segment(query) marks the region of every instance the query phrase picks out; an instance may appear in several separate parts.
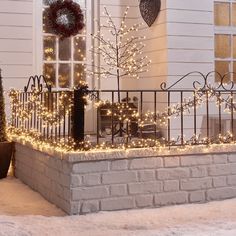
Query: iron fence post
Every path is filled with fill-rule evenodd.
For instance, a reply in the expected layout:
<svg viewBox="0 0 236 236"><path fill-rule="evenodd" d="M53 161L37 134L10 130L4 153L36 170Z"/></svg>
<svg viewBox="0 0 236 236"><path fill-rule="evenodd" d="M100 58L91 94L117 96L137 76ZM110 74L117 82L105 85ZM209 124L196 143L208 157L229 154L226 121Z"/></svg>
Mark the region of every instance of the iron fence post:
<svg viewBox="0 0 236 236"><path fill-rule="evenodd" d="M76 149L80 148L84 141L84 124L85 106L84 91L80 89L75 89L74 92L74 103L72 117L72 136L74 140L75 144L75 149Z"/></svg>

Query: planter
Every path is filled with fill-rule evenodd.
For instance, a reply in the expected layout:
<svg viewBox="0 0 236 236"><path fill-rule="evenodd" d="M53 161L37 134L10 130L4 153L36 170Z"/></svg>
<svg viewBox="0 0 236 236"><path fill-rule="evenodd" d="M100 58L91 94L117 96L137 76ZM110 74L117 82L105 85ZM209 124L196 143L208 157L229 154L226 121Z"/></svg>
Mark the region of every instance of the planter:
<svg viewBox="0 0 236 236"><path fill-rule="evenodd" d="M9 168L11 160L13 149L13 144L9 142L1 142L0 145L0 179L8 177L7 176L7 175Z"/></svg>

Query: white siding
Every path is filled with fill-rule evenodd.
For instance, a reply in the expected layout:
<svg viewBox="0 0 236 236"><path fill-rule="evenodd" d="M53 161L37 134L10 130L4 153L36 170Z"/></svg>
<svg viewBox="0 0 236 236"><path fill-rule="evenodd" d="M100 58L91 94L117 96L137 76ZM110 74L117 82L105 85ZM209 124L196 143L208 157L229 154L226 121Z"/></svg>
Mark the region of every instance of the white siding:
<svg viewBox="0 0 236 236"><path fill-rule="evenodd" d="M149 71L141 76L140 80L136 80L132 78L123 78L121 84L123 89L150 89L159 88L159 83L166 79L167 73L167 49L166 26L166 12L165 1L162 1L162 7L161 12L158 18L152 27L150 28L144 23L139 32L139 34L146 37L145 44L147 45L144 50L144 55L146 55L152 60L152 64ZM139 7L138 6L139 2L135 0L111 0L101 0L100 2L101 22L104 22L105 18L102 15L105 6L111 14L117 24L120 24L122 17L127 5L130 7L128 14L127 21L127 27L137 23L144 22L139 11ZM116 89L116 82L106 80L101 81L101 88L106 89L110 88ZM106 34L109 35L109 33Z"/></svg>
<svg viewBox="0 0 236 236"><path fill-rule="evenodd" d="M210 71L214 70L214 27L213 4L213 0L162 0L162 4L161 11L155 23L149 28L145 23L139 34L146 37L145 42L147 46L145 49L144 54L149 56L152 61L151 67L149 72L144 74L139 81L134 81L127 79L123 84L126 89L159 89L160 83L165 82L172 84L178 80L182 76L193 71L199 71L206 74ZM180 133L179 127L180 121L177 119L171 123L172 132L171 137L177 137ZM198 77L193 76L189 77L178 86L181 88L190 88L194 82ZM166 105L167 98L163 94L158 97L158 110L163 110ZM152 107L153 95L145 96L144 102L146 103L144 107L148 109ZM189 128L193 127L193 118L191 113L185 120L185 128ZM136 2L136 8L133 8L133 15L136 16L136 21L142 21L138 7L138 2ZM202 120L203 116L199 113L197 119L197 128L199 133L202 124ZM172 94L171 103L176 103L179 94ZM212 112L214 113L214 108Z"/></svg>
<svg viewBox="0 0 236 236"><path fill-rule="evenodd" d="M167 0L167 6L168 10L167 15L168 48L168 83L172 83L176 81L176 77L182 76L192 71L199 71L205 74L213 70L214 68L214 27L213 4L213 0L180 0L182 1L174 0ZM184 82L184 87L190 87L192 83L191 79Z"/></svg>
<svg viewBox="0 0 236 236"><path fill-rule="evenodd" d="M144 54L148 56L152 61L149 72L143 74L138 81L131 78L126 78L122 80L122 89L159 89L161 81L171 84L184 75L192 71L198 71L205 73L214 70L214 33L213 0L162 0L161 12L152 27L148 27L145 22L138 35L146 36ZM38 43L33 38L33 28L38 28L34 20L33 13L33 4L35 4L40 0L0 0L0 66L3 70L4 84L5 89L12 87L21 88L25 85L28 77L37 71L35 67L34 62L38 56L34 50L33 45ZM105 5L117 24L120 24L121 19L128 3L130 7L127 21L128 25L139 22L143 22L138 6L139 0L100 0L100 6L99 10L101 23L106 20L102 14ZM116 80L102 80L100 86L103 89L117 89ZM161 110L166 99L165 95L158 97L158 110ZM189 87L193 84L190 78L181 85L181 87ZM146 96L144 100L147 102L147 109L149 102L154 98ZM199 124L202 122L200 116ZM108 32L102 32L108 35Z"/></svg>
<svg viewBox="0 0 236 236"><path fill-rule="evenodd" d="M128 12L128 14L126 24L128 26L132 25L137 22L137 13L136 15L137 2L133 0L128 1L126 0L111 0L113 1L107 0L100 0L100 20L101 24L106 24L107 19L104 15L104 7L106 7L114 22L117 26L118 28L121 23L122 18L127 6L131 7L130 8ZM112 78L102 79L100 82L100 88L103 89L117 89L117 85L116 78L114 77ZM129 82L127 83L126 79L122 79L121 82L121 87L128 89L130 85ZM102 33L106 36L111 40L112 40L112 36L107 30L103 30ZM101 63L103 66L102 57L101 59ZM129 4L126 3L129 2Z"/></svg>
<svg viewBox="0 0 236 236"><path fill-rule="evenodd" d="M33 34L33 2L29 0L20 0L16 1L12 0L4 0L0 2L0 66L2 69L4 87L7 91L11 87L22 88L26 82L28 77L33 74L33 40L32 42Z"/></svg>
<svg viewBox="0 0 236 236"><path fill-rule="evenodd" d="M214 27L213 4L213 0L180 0L162 0L161 11L155 23L149 28L145 23L139 33L139 34L146 37L145 42L147 46L144 51L144 54L148 56L152 61L152 62L149 72L142 75L140 81L135 81L127 78L123 83L123 88L152 89L159 89L160 83L163 82L172 83L182 76L192 71L198 71L205 73L214 70ZM138 1L131 0L128 2L133 4L131 8L131 18L135 23L142 21L138 6ZM191 86L190 79L188 83L184 83L185 88ZM122 1L123 3L128 1Z"/></svg>
<svg viewBox="0 0 236 236"><path fill-rule="evenodd" d="M139 32L139 35L147 37L144 41L146 45L143 52L148 58L152 61L150 66L149 71L141 75L139 80L134 82L133 83L132 89L143 89L150 90L160 89L160 84L166 81L168 74L168 61L167 28L167 15L166 0L161 0L161 10L156 20L152 26L149 28L142 18L140 11L137 5L136 12L138 20L145 23ZM144 93L143 98L144 105L143 107L144 111L150 110L154 109L154 93ZM167 100L166 96L162 93L157 93L157 110L163 110L165 106ZM140 100L142 99L138 96Z"/></svg>
<svg viewBox="0 0 236 236"><path fill-rule="evenodd" d="M139 80L127 79L124 87L131 89L158 89L161 82L166 81L167 73L167 43L166 10L166 1L162 0L161 9L160 13L158 17L152 26L153 27L148 27L142 18L140 12L138 5L138 0L136 3L136 7L132 9L133 11L133 15L137 17L134 19L134 23L141 22L145 23L138 32L140 36L144 36L147 38L143 41L146 45L143 52L152 62L148 72L141 75Z"/></svg>
<svg viewBox="0 0 236 236"><path fill-rule="evenodd" d="M167 0L167 17L168 51L168 76L167 81L169 85L174 83L182 76L193 71L198 71L204 74L214 70L214 23L213 0ZM193 135L193 110L184 119L185 138L188 139ZM175 88L193 88L193 81L198 80L203 83L203 78L193 75L185 78L182 82L178 84ZM203 109L197 110L197 134L202 133L203 123L204 117L206 113L205 105L203 105ZM180 133L180 118L171 121L171 138L176 138ZM176 96L171 96L171 103L180 102L180 96L176 94ZM216 112L214 105L211 108L210 113L213 114ZM187 131L189 127L191 129L189 134ZM185 92L184 96L188 96Z"/></svg>
<svg viewBox="0 0 236 236"><path fill-rule="evenodd" d="M27 78L33 73L33 4L32 0L1 0L0 3L0 67L2 70L3 82L4 90L8 90L11 88L23 89L27 82ZM10 114L9 109L9 100L6 95L6 110L7 114Z"/></svg>

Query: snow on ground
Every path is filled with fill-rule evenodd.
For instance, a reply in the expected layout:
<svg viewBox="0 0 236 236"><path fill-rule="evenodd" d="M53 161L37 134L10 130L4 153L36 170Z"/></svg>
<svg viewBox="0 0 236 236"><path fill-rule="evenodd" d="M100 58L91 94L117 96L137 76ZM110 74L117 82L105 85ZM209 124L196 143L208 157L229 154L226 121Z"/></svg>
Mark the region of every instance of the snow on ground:
<svg viewBox="0 0 236 236"><path fill-rule="evenodd" d="M0 236L81 236L236 236L236 199L205 204L175 206L156 209L150 209L115 212L110 212L86 215L87 216L63 216L63 212L43 199L40 195L34 192L17 180L12 178L0 181Z"/></svg>
<svg viewBox="0 0 236 236"><path fill-rule="evenodd" d="M0 215L32 215L55 216L62 216L66 214L47 201L40 195L36 192L32 191L29 187L20 182L19 180L12 177L7 177L9 178L0 181Z"/></svg>

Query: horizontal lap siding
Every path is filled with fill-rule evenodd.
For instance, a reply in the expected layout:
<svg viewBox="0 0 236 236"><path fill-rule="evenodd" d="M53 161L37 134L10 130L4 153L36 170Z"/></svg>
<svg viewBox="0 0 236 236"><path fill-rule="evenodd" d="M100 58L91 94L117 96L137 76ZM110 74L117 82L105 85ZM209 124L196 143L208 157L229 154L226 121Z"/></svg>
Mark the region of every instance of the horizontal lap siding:
<svg viewBox="0 0 236 236"><path fill-rule="evenodd" d="M212 11L213 1L214 0L197 0L199 1L193 0L180 0L182 1L176 0L167 0L167 8L170 9L188 10L203 11Z"/></svg>
<svg viewBox="0 0 236 236"><path fill-rule="evenodd" d="M112 1L108 0L100 0L100 23L104 25L107 25L107 20L108 20L104 13L105 13L105 9L103 8L106 8L108 12L111 16L116 26L119 27L122 19L123 13L126 9L127 1L113 0ZM117 89L116 77L110 77L106 79L102 78L100 81L100 87L103 89ZM105 39L110 39L112 42L114 38L109 31L109 30L103 28L101 32ZM107 67L104 64L104 62L102 57L100 57L100 60L101 66ZM130 22L130 18L126 19Z"/></svg>
<svg viewBox="0 0 236 236"><path fill-rule="evenodd" d="M4 89L8 90L12 88L23 89L27 82L28 77L33 74L33 0L4 0L0 2L0 68L2 69L3 83ZM10 98L6 97L6 113L9 114L10 112L9 99Z"/></svg>
<svg viewBox="0 0 236 236"><path fill-rule="evenodd" d="M140 88L147 89L159 89L161 82L166 81L167 71L167 64L168 60L167 55L167 38L166 15L167 17L166 0L161 0L161 10L159 14L157 19L151 27L148 27L145 22L143 28L139 33L147 37L144 41L146 46L144 50L144 55L147 55L152 62L148 72L144 73L139 81Z"/></svg>
<svg viewBox="0 0 236 236"><path fill-rule="evenodd" d="M28 14L32 14L32 0L16 0L18 1L12 0L1 0L1 6L0 11L1 13L5 13Z"/></svg>
<svg viewBox="0 0 236 236"><path fill-rule="evenodd" d="M199 71L205 74L214 69L214 49L213 0L202 0L198 1L192 0L162 0L161 12L152 27L148 27L145 22L138 33L141 36L146 36L144 43L147 45L144 49L143 53L149 57L152 61L149 71L141 75L139 80L135 81L128 77L123 83L123 88L156 89L160 88L160 83L166 81L170 84L180 77L192 71ZM128 23L132 22L132 18L134 23L140 22L144 22L140 15L138 4L134 5L133 1L129 1L132 5L130 10L132 13ZM192 82L189 81L184 85L191 86ZM137 16L135 22L135 15Z"/></svg>
<svg viewBox="0 0 236 236"><path fill-rule="evenodd" d="M168 11L167 16L168 46L168 81L170 84L176 80L176 77L182 76L191 71L199 71L205 74L214 69L214 31L213 0L201 0L197 1L189 0L184 0L180 1L176 0L167 0L167 7ZM193 81L187 81L187 86L191 86Z"/></svg>
<svg viewBox="0 0 236 236"><path fill-rule="evenodd" d="M138 89L158 89L161 82L166 81L167 73L167 47L166 16L166 5L165 0L162 0L161 10L158 17L152 26L149 28L142 18L140 12L139 7L137 2L135 7L130 7L133 12L133 16L136 16L136 19L133 20L133 23L143 23L138 33L139 36L144 36L146 37L143 41L146 46L143 50L143 55L148 57L152 62L148 72L140 74L140 79L136 80L131 78L127 78L124 84L125 88L133 89L137 88Z"/></svg>
<svg viewBox="0 0 236 236"><path fill-rule="evenodd" d="M32 40L17 40L17 44L16 41L16 39L0 39L0 50L1 52L5 52L20 53L20 52L27 53L32 53L33 49Z"/></svg>
<svg viewBox="0 0 236 236"><path fill-rule="evenodd" d="M168 77L167 82L170 86L187 73L194 71L198 71L204 74L206 74L214 69L214 23L213 0L167 0L167 21L168 55ZM182 82L175 85L175 88L186 89L190 88L193 89L193 82L197 80L204 84L203 78L196 74L186 77ZM189 139L193 134L194 121L193 116L193 111L184 118L184 134L186 139ZM204 115L206 114L205 105L203 111L198 109L197 112L197 122L196 126L197 130L197 134L204 133L203 129L204 125ZM171 138L177 138L180 134L180 123L181 125L180 116L176 119L171 119ZM217 110L215 108L213 103L208 115L217 114ZM171 103L180 102L172 93L171 99ZM185 98L189 96L184 93Z"/></svg>
<svg viewBox="0 0 236 236"><path fill-rule="evenodd" d="M16 1L10 0L0 1L0 66L3 71L2 71L4 87L7 91L11 87L16 87L22 89L27 80L26 80L33 72L33 1L21 0Z"/></svg>

